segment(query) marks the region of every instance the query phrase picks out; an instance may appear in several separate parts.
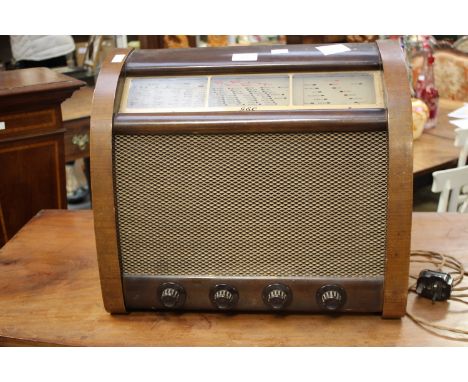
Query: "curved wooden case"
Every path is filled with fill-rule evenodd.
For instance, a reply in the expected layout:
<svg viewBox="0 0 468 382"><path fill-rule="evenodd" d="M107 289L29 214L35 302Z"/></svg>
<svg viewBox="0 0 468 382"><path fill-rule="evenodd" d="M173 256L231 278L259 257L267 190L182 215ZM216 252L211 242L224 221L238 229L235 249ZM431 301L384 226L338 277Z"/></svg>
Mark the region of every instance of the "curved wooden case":
<svg viewBox="0 0 468 382"><path fill-rule="evenodd" d="M388 132L388 186L385 276L382 284L380 305L383 317L400 317L405 314L408 282L412 199L412 141L410 96L405 64L401 50L397 43L379 40L376 44L346 44L352 49L348 53L328 56L324 55L313 45L288 46L289 54L271 55L271 49L284 47L270 47L214 48L147 51L116 50L104 63L96 85L91 120L91 160L94 218L100 277L105 308L112 313L123 313L127 311L121 262L119 252L119 232L116 220L116 204L113 167L113 134L225 134L271 132L346 131L368 131L380 130ZM332 110L322 109L302 111L261 111L245 113L235 111L191 113L118 113L125 79L131 77L210 74L350 71L377 70L383 71L382 82L385 108ZM240 62L231 60L232 54L255 52L259 56L256 62ZM376 301L363 302L360 311L375 310ZM289 122L293 114L295 123Z"/></svg>

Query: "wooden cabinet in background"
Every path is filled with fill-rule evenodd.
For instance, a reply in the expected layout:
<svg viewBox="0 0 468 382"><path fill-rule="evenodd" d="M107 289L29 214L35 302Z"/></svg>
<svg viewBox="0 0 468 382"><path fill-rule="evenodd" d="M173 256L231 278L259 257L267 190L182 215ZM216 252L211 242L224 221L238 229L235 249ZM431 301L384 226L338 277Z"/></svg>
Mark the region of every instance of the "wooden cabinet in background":
<svg viewBox="0 0 468 382"><path fill-rule="evenodd" d="M60 104L84 83L46 68L34 68L0 72L0 247L4 244L33 216L41 209L54 208L66 208L65 176L64 169L64 132Z"/></svg>
<svg viewBox="0 0 468 382"><path fill-rule="evenodd" d="M63 123L65 130L65 161L67 162L82 158L89 158L90 118L94 87L85 86L74 93L72 97L63 102L61 106Z"/></svg>

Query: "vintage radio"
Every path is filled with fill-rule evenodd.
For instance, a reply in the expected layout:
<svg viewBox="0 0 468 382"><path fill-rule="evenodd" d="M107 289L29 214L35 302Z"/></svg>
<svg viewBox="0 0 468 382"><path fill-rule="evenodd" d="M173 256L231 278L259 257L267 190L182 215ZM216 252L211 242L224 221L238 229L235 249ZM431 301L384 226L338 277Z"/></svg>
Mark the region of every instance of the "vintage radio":
<svg viewBox="0 0 468 382"><path fill-rule="evenodd" d="M333 54L315 45L263 46L164 50L117 50L107 59L98 78L93 102L91 147L93 203L99 268L105 308L111 313L120 313L137 310L291 311L304 312L381 312L384 317L400 317L405 313L408 279L412 194L412 136L408 79L402 54L397 43L384 41L370 44L349 44Z"/></svg>

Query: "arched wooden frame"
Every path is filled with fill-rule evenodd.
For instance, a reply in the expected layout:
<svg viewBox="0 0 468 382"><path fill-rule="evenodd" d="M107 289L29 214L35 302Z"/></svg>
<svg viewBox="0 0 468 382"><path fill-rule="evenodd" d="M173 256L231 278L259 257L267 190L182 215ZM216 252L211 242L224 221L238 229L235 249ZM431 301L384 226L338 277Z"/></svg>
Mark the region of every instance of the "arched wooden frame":
<svg viewBox="0 0 468 382"><path fill-rule="evenodd" d="M132 49L117 49L107 57L103 65L96 84L91 115L91 143L90 147L91 161L91 175L93 195L93 206L97 253L102 292L105 309L112 313L126 313L123 293L121 269L119 261L114 196L112 156L112 129L114 113L118 103L115 96L119 94L118 88L122 83L121 73L126 58Z"/></svg>
<svg viewBox="0 0 468 382"><path fill-rule="evenodd" d="M412 163L412 130L411 125L412 117L408 76L401 48L394 42L386 40L377 42L383 63L383 71L384 85L388 115L389 158L388 175L387 242L387 250L385 270L383 310L382 316L386 318L395 318L405 316L408 290L409 264L412 211L412 186L413 180Z"/></svg>

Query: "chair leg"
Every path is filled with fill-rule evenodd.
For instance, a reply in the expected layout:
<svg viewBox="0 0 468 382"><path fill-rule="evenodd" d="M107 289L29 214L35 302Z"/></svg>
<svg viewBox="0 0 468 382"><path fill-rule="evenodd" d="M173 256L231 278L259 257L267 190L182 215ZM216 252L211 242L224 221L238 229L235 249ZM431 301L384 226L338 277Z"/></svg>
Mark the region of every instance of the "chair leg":
<svg viewBox="0 0 468 382"><path fill-rule="evenodd" d="M440 195L437 210L438 213L445 212L447 212L448 198L450 191L450 189L444 188Z"/></svg>

